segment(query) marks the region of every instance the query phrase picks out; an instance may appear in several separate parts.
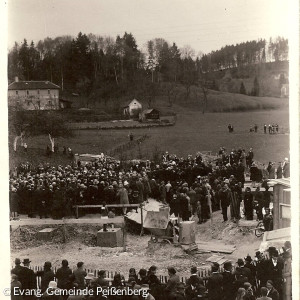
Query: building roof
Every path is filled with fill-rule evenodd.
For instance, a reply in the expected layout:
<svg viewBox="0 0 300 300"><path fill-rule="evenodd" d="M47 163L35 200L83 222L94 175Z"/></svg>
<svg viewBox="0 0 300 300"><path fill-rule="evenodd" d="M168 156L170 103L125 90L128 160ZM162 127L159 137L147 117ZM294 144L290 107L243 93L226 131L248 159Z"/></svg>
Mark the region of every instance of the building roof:
<svg viewBox="0 0 300 300"><path fill-rule="evenodd" d="M153 109L147 109L142 112L144 114L148 114L154 111L159 112L158 110L151 108Z"/></svg>
<svg viewBox="0 0 300 300"><path fill-rule="evenodd" d="M64 102L73 103L73 101L71 100L66 99L62 98L59 98L59 101Z"/></svg>
<svg viewBox="0 0 300 300"><path fill-rule="evenodd" d="M19 82L15 82L11 83L8 87L8 90L28 90L47 89L60 89L60 87L59 86L54 84L49 81L17 81Z"/></svg>
<svg viewBox="0 0 300 300"><path fill-rule="evenodd" d="M134 98L135 99L131 100L128 102L127 103L123 108L129 107L132 102L134 101L141 105L142 105L138 100Z"/></svg>

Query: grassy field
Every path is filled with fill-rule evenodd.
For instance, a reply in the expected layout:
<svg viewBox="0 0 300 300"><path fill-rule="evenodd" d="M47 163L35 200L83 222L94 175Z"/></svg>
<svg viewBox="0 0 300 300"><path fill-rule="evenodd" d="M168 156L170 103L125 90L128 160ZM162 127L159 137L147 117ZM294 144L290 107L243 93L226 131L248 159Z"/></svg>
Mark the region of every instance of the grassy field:
<svg viewBox="0 0 300 300"><path fill-rule="evenodd" d="M127 143L129 139L128 135L131 131L136 139L146 134L150 137L138 146L123 154L127 159L138 158L146 158L151 159L156 151L167 151L181 156L185 156L189 154L194 154L198 151L210 151L217 152L220 146L224 146L228 150L239 147L245 148L247 152L251 146L255 155L255 159L263 163L267 163L271 161L279 162L289 155L289 119L287 107L275 110L266 110L249 112L221 113L207 113L203 114L199 111L193 111L189 109L185 109L178 110L176 126L161 128L151 128L115 130L80 130L76 131L73 137L56 139L61 151L63 146L71 147L74 153L90 153L94 154L102 152L106 153L111 150L116 148L121 145ZM10 167L21 161L30 161L35 164L39 162L47 161L56 164L68 163L68 160L61 154L53 155L53 158L46 158L45 153L46 145L50 143L46 135L27 139L28 149L28 153L14 154L10 156ZM271 135L263 133L263 123L279 123L279 134ZM255 123L259 124L258 133L250 133L248 128ZM228 133L227 127L230 122L234 127L234 133Z"/></svg>

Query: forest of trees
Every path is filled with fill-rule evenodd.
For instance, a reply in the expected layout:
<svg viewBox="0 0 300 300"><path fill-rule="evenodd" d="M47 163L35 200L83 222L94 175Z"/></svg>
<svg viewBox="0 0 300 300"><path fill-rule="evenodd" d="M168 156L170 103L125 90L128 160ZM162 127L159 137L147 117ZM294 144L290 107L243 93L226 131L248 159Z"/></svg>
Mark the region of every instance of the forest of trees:
<svg viewBox="0 0 300 300"><path fill-rule="evenodd" d="M109 37L104 37L92 34L87 35L80 32L75 39L70 36L63 36L52 39L48 37L40 41L35 46L34 42L29 43L26 39L20 44L16 42L13 48L8 51L8 75L9 81L13 81L16 75L21 80L48 80L60 86L63 94L72 93L77 93L90 99L103 99L104 101L124 95L134 96L135 91L141 92L150 104L158 90L158 86L165 91L165 95L170 99L174 88L174 83L180 83L186 88L186 97L189 98L190 88L193 84L201 86L205 80L205 74L211 71L267 62L288 60L288 40L280 37L275 39L244 42L236 45L228 45L217 51L213 51L207 54L198 54L188 45L179 49L176 43L169 43L160 37L147 42L147 47L143 50L139 49L136 40L132 34L125 32L123 36L117 36L116 39Z"/></svg>

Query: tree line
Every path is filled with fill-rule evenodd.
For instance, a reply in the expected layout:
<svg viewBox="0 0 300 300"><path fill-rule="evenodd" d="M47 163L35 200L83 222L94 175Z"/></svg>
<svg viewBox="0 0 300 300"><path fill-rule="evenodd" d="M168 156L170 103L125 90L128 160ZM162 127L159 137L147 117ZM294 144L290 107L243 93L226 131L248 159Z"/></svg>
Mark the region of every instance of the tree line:
<svg viewBox="0 0 300 300"><path fill-rule="evenodd" d="M176 97L176 82L184 85L186 92L186 98L189 98L191 85L199 85L205 96L205 74L212 71L243 66L271 61L288 60L288 40L280 37L267 41L262 39L255 41L249 41L235 45L227 45L220 49L207 54L197 53L189 45L179 48L175 42L170 44L162 38L156 38L148 41L144 50L139 49L136 40L132 34L125 32L122 36L118 35L115 39L111 37L106 37L93 34L84 34L80 32L75 38L68 36L61 36L52 39L48 37L40 41L35 45L32 41L29 45L26 39L20 44L16 42L8 54L8 77L11 82L16 75L22 80L48 80L60 86L63 94L68 92L77 93L93 101L100 99L105 102L123 96L142 96L150 106L157 94L163 92L170 102L172 98Z"/></svg>

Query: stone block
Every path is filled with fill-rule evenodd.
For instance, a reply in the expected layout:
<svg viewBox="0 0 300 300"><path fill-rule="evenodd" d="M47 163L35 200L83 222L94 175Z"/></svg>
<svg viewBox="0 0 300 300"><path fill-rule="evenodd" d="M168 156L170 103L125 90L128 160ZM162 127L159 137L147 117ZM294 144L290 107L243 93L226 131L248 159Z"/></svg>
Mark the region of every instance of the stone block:
<svg viewBox="0 0 300 300"><path fill-rule="evenodd" d="M50 241L52 239L54 231L55 231L55 228L46 228L42 230L41 230L37 233L37 237L39 240Z"/></svg>
<svg viewBox="0 0 300 300"><path fill-rule="evenodd" d="M110 228L106 230L108 231L103 231L103 229L99 230L97 233L97 246L104 247L122 247L123 245L123 238L122 229L120 228L116 228L112 229Z"/></svg>
<svg viewBox="0 0 300 300"><path fill-rule="evenodd" d="M195 243L195 236L196 228L195 221L184 221L180 223L179 224L179 242L182 244L187 245Z"/></svg>

